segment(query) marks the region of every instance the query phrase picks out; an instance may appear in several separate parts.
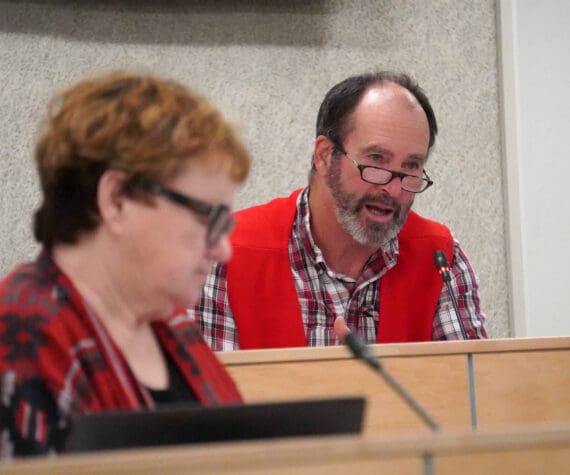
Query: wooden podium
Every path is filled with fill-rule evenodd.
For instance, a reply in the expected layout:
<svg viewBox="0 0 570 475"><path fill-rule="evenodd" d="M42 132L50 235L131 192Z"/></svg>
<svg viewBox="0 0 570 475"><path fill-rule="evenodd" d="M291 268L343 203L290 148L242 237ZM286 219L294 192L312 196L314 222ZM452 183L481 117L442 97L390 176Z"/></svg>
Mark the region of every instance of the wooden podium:
<svg viewBox="0 0 570 475"><path fill-rule="evenodd" d="M570 337L538 338L372 345L373 350L390 372L445 430L459 430L510 427L515 425L570 422ZM364 431L366 435L400 432L428 432L429 430L382 379L381 376L353 357L345 347L329 347L239 351L218 354L236 381L246 401L276 400L348 395L363 395L368 400Z"/></svg>
<svg viewBox="0 0 570 475"><path fill-rule="evenodd" d="M0 471L3 475L54 474L184 474L188 473L287 474L368 474L389 473L421 475L500 473L528 474L532 473L567 474L570 466L570 337L555 338L517 339L387 345L374 345L373 350L393 376L407 389L441 426L440 433L432 433L382 379L379 375L357 360L343 347L245 351L218 354L236 381L246 402L361 395L367 398L364 432L360 437L328 437L229 443L131 450L0 463Z"/></svg>

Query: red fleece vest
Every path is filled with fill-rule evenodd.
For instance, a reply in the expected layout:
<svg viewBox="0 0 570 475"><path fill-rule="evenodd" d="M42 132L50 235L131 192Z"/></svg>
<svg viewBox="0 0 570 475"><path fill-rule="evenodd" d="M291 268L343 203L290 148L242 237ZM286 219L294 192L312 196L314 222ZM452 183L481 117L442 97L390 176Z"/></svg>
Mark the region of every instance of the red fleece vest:
<svg viewBox="0 0 570 475"><path fill-rule="evenodd" d="M296 211L296 201L301 190L297 190L288 197L276 199L266 204L246 209L237 213L237 225L232 237L234 253L228 265L228 298L236 323L240 348L247 349L306 346L307 342L289 259L288 244ZM411 211L399 235L399 254L397 264L380 279L381 290L379 326L377 330L377 342L382 343L429 341L431 337L434 314L443 283L435 268L433 257L435 251L442 248L451 263L453 242L450 231L443 225L426 219Z"/></svg>

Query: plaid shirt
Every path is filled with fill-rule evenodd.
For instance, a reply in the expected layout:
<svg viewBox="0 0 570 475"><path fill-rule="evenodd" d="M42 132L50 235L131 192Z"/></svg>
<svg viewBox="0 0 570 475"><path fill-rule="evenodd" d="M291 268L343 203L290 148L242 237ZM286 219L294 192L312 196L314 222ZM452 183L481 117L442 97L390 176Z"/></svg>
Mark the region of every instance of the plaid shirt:
<svg viewBox="0 0 570 475"><path fill-rule="evenodd" d="M310 227L310 216L308 202L308 187L298 197L296 217L289 242L289 255L307 340L309 346L339 345L333 328L335 317L344 316L349 327L360 334L367 343L375 343L379 317L379 304L381 296L381 287L376 283L387 271L396 265L399 251L397 237L391 240L369 258L357 280L335 272L328 267L320 250L312 238ZM189 311L194 319L199 320L205 340L215 351L239 350L236 326L228 300L227 287L227 269L225 265L216 264L208 276L200 302ZM451 284L467 334L471 338L487 338L484 325L485 316L480 309L477 278L458 242L454 238L453 251L453 266L451 270ZM434 317L432 340L451 340L462 339L461 329L447 287L443 286Z"/></svg>

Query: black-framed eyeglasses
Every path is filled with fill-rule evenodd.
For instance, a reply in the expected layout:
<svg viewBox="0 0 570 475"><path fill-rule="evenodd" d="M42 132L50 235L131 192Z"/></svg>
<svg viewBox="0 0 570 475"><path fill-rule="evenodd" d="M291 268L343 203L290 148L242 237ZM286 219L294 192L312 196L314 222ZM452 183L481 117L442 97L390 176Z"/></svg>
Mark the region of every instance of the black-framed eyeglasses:
<svg viewBox="0 0 570 475"><path fill-rule="evenodd" d="M198 214L207 217L207 228L206 241L209 246L215 246L223 236L230 234L235 224L235 218L231 216L231 209L225 204L213 205L179 192L173 190L158 184L154 184L147 188L147 191L153 194L161 196L176 204L183 206Z"/></svg>
<svg viewBox="0 0 570 475"><path fill-rule="evenodd" d="M390 170L381 167L365 165L361 165L346 152L343 148L336 144L339 151L349 159L358 169L362 180L368 183L380 185L386 185L396 178L401 179L401 188L406 191L414 193L421 193L433 185L433 182L424 170L423 177Z"/></svg>

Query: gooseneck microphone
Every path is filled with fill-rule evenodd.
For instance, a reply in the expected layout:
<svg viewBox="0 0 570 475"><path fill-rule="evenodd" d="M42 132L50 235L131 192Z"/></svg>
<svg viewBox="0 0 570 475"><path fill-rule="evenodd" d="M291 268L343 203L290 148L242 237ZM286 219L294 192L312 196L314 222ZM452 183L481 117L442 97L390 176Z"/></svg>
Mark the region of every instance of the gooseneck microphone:
<svg viewBox="0 0 570 475"><path fill-rule="evenodd" d="M393 389L432 431L439 431L439 426L434 420L420 404L401 386L383 366L367 344L362 339L358 334L351 332L347 326L343 317L337 317L334 323L334 329L336 334L340 341L346 344L356 358L361 359L381 375L383 378Z"/></svg>
<svg viewBox="0 0 570 475"><path fill-rule="evenodd" d="M434 254L434 260L437 271L441 276L451 298L453 307L455 311L463 339L468 340L469 338L460 314L455 294L451 286L450 266L445 253L441 250L437 250Z"/></svg>

